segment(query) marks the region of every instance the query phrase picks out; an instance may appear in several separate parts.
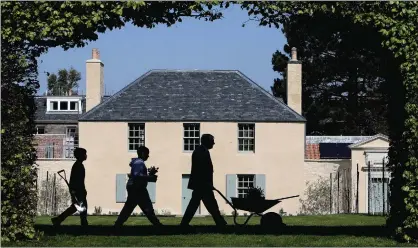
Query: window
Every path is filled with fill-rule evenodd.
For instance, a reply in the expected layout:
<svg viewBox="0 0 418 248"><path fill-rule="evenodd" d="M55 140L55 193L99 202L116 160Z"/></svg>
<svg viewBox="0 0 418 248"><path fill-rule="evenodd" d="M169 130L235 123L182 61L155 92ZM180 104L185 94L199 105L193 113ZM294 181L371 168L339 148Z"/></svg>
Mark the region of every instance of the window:
<svg viewBox="0 0 418 248"><path fill-rule="evenodd" d="M58 101L52 101L51 100L50 105L51 110L58 110Z"/></svg>
<svg viewBox="0 0 418 248"><path fill-rule="evenodd" d="M70 145L78 146L78 134L77 127L75 126L68 126L66 129L66 135L67 143Z"/></svg>
<svg viewBox="0 0 418 248"><path fill-rule="evenodd" d="M184 137L183 139L184 151L194 151L194 150L200 143L200 124L198 123L185 123L184 125L183 123L184 129Z"/></svg>
<svg viewBox="0 0 418 248"><path fill-rule="evenodd" d="M238 198L245 198L246 195L249 187L255 187L255 175L237 175L237 180L238 184L237 189L237 194Z"/></svg>
<svg viewBox="0 0 418 248"><path fill-rule="evenodd" d="M140 146L145 146L145 124L143 123L130 123L128 124L129 128L129 132L128 141L129 149L130 151L134 151Z"/></svg>
<svg viewBox="0 0 418 248"><path fill-rule="evenodd" d="M66 101L61 101L60 104L60 110L68 110L68 102Z"/></svg>
<svg viewBox="0 0 418 248"><path fill-rule="evenodd" d="M55 111L72 112L71 114L79 112L80 114L81 112L81 99L47 99L47 111Z"/></svg>
<svg viewBox="0 0 418 248"><path fill-rule="evenodd" d="M36 134L45 134L45 127L43 126L36 126Z"/></svg>
<svg viewBox="0 0 418 248"><path fill-rule="evenodd" d="M78 110L78 102L72 101L70 103L70 110L76 110L74 111Z"/></svg>
<svg viewBox="0 0 418 248"><path fill-rule="evenodd" d="M238 134L238 150L241 151L253 151L254 153L255 147L255 124L238 124L239 133Z"/></svg>

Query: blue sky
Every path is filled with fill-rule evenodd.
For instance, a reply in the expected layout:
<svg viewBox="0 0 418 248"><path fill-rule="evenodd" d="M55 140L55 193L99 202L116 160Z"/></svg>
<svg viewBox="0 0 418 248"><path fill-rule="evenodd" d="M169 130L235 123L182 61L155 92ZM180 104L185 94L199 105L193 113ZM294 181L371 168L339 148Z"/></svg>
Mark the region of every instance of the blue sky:
<svg viewBox="0 0 418 248"><path fill-rule="evenodd" d="M37 94L43 94L47 88L47 76L43 71L56 72L61 68L68 68L72 66L81 73L81 77L79 90L85 93L85 61L90 58L92 48L98 48L104 65L104 79L106 87L106 93L114 93L133 81L147 71L153 69L235 69L239 70L270 92L270 87L278 74L272 70L271 59L273 53L277 50L282 50L286 41L281 31L274 28L260 27L254 22L248 22L244 28L240 25L248 19L247 13L236 7L225 10L224 19L213 22L206 22L202 20L186 19L181 23L168 27L161 25L153 29L138 28L128 23L123 29L110 31L99 35L99 39L82 48L76 48L65 51L61 48L52 49L40 57L39 70L40 90Z"/></svg>

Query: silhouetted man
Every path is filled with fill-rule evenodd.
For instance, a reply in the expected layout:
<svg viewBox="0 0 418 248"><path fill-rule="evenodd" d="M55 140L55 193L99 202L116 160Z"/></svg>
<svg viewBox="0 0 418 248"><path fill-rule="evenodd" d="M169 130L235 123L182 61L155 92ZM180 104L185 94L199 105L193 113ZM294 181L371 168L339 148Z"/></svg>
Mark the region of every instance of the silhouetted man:
<svg viewBox="0 0 418 248"><path fill-rule="evenodd" d="M86 201L87 192L85 186L85 169L83 163L87 158L87 153L86 149L82 148L76 148L74 151L74 157L76 158L76 162L73 165L71 172L69 186L72 197L72 205L68 208L60 215L58 217L50 218L54 226L60 225L67 217L73 215L77 210L74 205L76 201L73 196L75 196L79 202L82 202L84 207L86 208L85 211L80 213L81 225L84 226L88 226L87 215L87 199Z"/></svg>
<svg viewBox="0 0 418 248"><path fill-rule="evenodd" d="M158 226L162 225L159 221L154 212L153 206L147 188L147 183L151 180L153 176L148 176L147 168L144 162L148 159L149 155L149 149L144 146L140 146L137 150L138 158L133 159L130 164L131 170L130 176L126 186L128 193L127 201L125 202L124 206L121 211L119 216L115 223L114 227L120 227L129 217L137 205L141 208L142 211L153 225Z"/></svg>
<svg viewBox="0 0 418 248"><path fill-rule="evenodd" d="M202 200L206 208L212 216L217 226L224 226L227 224L221 214L213 192L213 166L210 155L209 149L212 149L215 143L213 135L207 134L203 134L201 138L201 145L194 150L192 156L192 162L191 173L188 185L189 189L193 190L192 197L184 214L181 224L183 226L188 226L196 211L199 206L201 200Z"/></svg>

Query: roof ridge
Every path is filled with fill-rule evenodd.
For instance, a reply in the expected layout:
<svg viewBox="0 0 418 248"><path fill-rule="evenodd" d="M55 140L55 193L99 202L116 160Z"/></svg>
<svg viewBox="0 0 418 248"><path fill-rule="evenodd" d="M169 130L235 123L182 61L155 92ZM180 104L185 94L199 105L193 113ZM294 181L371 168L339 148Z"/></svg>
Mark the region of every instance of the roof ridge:
<svg viewBox="0 0 418 248"><path fill-rule="evenodd" d="M307 121L305 117L298 113L287 105L284 101L281 101L275 97L262 87L239 70L234 71L240 76L242 77L250 84L257 87L259 90L271 99L277 103L284 106L296 115L297 117L302 118L302 120L306 122Z"/></svg>
<svg viewBox="0 0 418 248"><path fill-rule="evenodd" d="M373 137L376 135L308 135L305 137Z"/></svg>
<svg viewBox="0 0 418 248"><path fill-rule="evenodd" d="M231 72L231 73L239 71L240 70L232 69L153 69L149 71L155 71L162 72L160 71L169 72Z"/></svg>
<svg viewBox="0 0 418 248"><path fill-rule="evenodd" d="M377 133L377 134L372 136L367 139L357 142L349 146L351 148L355 148L367 143L375 140L379 138L385 139L385 140L389 141L389 137L381 133Z"/></svg>

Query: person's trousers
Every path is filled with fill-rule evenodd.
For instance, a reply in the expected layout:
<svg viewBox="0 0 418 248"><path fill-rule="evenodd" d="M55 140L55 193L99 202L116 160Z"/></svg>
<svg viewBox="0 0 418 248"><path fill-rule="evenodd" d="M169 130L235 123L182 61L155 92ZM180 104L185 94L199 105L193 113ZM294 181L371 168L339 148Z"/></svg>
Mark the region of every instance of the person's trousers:
<svg viewBox="0 0 418 248"><path fill-rule="evenodd" d="M181 225L188 225L196 212L199 206L201 200L202 200L206 208L209 212L214 220L217 226L222 226L227 224L227 223L221 214L216 200L214 195L213 190L193 190L192 197L188 205L181 222Z"/></svg>
<svg viewBox="0 0 418 248"><path fill-rule="evenodd" d="M87 203L86 194L80 193L76 193L77 200L83 203L83 205L86 209L84 212L80 213L80 218L81 224L82 226L86 226L88 225L87 216L87 207L88 207ZM64 221L67 217L72 215L77 212L77 210L74 204L76 203L75 198L72 197L72 202L73 204L69 207L62 213L57 217L56 216L56 220L60 223Z"/></svg>
<svg viewBox="0 0 418 248"><path fill-rule="evenodd" d="M155 214L151 200L147 189L142 187L138 188L131 187L127 187L128 195L127 200L124 205L115 223L115 226L122 226L130 216L137 205L141 208L142 211L148 219L153 225L162 225L158 219Z"/></svg>

